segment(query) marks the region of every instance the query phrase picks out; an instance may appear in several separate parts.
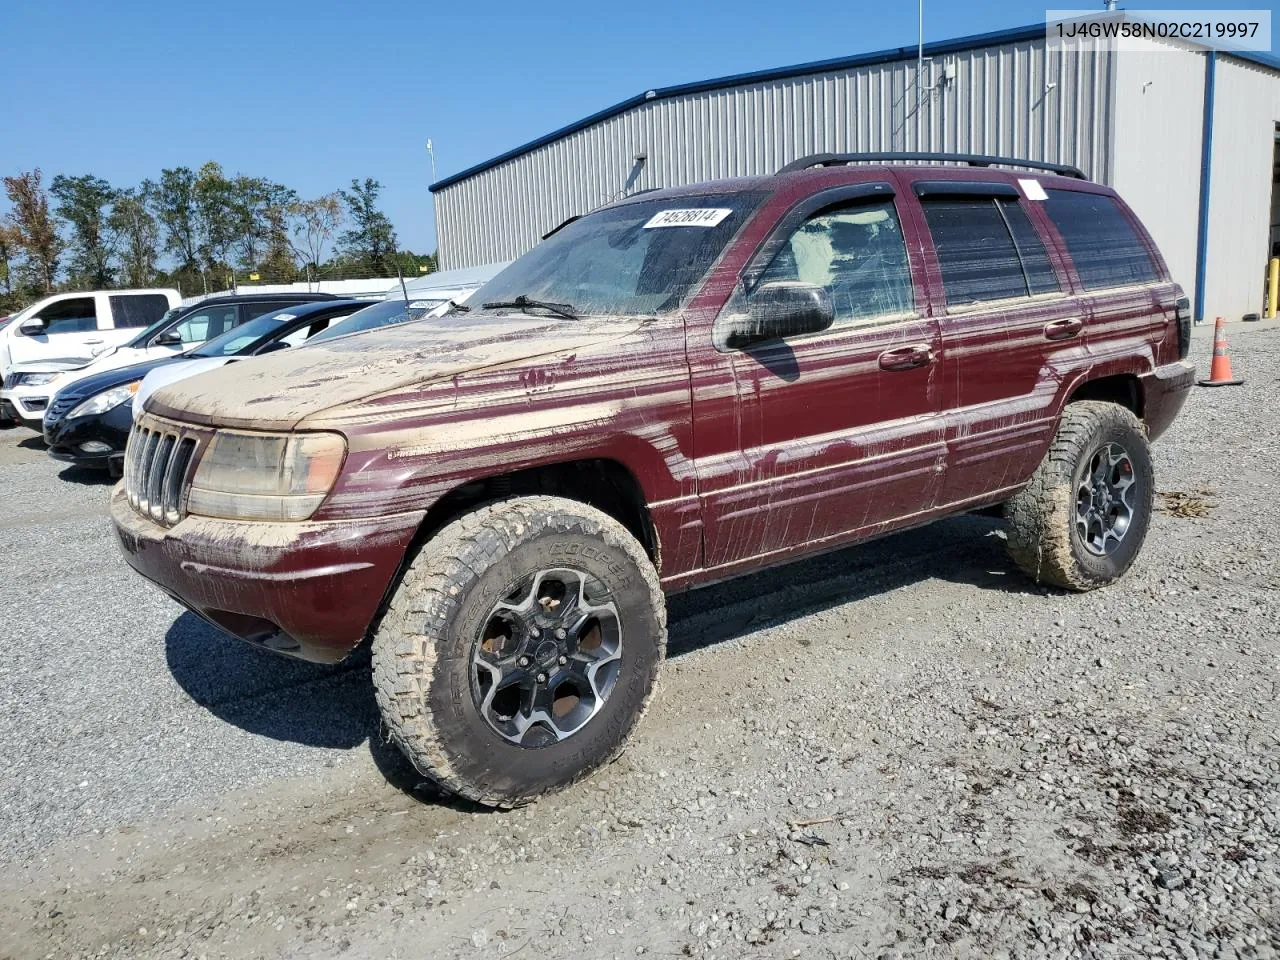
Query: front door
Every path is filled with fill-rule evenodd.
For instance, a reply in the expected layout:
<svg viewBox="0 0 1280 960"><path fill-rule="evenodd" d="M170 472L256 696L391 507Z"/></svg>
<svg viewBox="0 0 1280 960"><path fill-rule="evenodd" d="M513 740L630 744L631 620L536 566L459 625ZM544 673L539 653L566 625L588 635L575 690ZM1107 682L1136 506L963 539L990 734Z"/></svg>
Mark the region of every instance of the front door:
<svg viewBox="0 0 1280 960"><path fill-rule="evenodd" d="M863 187L844 199L824 195L826 204L787 215L744 272L743 282L721 312L709 343L692 348L695 446L704 524L705 568L743 566L823 546L921 514L934 505L945 455L937 382L940 357L938 327L923 308L927 298L912 282L918 249L909 254L901 215L888 183L874 190ZM744 309L748 290L779 279L825 286L835 306L835 321L827 331L735 349L724 346L724 328ZM732 432L708 426L724 423L727 412L736 424Z"/></svg>
<svg viewBox="0 0 1280 960"><path fill-rule="evenodd" d="M106 332L100 328L96 296L88 295L62 298L49 303L35 314L23 320L22 327L41 319L45 324L38 332L28 333L21 328L13 331L9 346L12 364L52 361L73 361L86 363L104 348Z"/></svg>

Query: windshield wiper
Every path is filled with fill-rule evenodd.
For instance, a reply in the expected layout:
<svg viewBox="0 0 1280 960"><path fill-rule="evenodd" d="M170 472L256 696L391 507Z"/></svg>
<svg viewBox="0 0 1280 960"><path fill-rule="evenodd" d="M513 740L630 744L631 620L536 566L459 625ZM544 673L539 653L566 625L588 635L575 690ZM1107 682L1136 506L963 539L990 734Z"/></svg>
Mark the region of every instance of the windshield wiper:
<svg viewBox="0 0 1280 960"><path fill-rule="evenodd" d="M465 304L456 302L452 299L448 301L447 308L443 315L449 315L456 312L461 313L469 312L472 308Z"/></svg>
<svg viewBox="0 0 1280 960"><path fill-rule="evenodd" d="M501 301L487 302L482 305L486 309L493 309L512 308L519 309L540 308L569 319L578 319L578 315L571 305L535 300L522 294L509 301Z"/></svg>

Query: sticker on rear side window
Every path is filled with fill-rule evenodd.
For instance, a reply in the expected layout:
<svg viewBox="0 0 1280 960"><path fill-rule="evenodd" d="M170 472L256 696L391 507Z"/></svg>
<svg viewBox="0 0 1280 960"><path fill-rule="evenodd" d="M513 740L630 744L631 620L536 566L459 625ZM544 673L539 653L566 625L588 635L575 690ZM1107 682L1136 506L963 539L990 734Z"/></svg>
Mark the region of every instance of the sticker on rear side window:
<svg viewBox="0 0 1280 960"><path fill-rule="evenodd" d="M1039 201L1044 201L1048 199L1047 194L1038 180L1032 179L1019 179L1018 182L1022 189L1024 195L1028 200Z"/></svg>
<svg viewBox="0 0 1280 960"><path fill-rule="evenodd" d="M674 209L662 211L656 214L644 225L645 229L665 227L715 227L732 213L732 209L722 208L702 208L700 209Z"/></svg>

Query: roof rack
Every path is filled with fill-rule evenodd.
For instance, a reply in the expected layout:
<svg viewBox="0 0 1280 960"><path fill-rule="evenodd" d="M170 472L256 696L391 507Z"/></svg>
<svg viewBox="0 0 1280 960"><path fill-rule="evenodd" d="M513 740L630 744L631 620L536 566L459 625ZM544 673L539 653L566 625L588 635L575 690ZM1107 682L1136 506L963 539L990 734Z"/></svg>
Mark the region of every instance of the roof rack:
<svg viewBox="0 0 1280 960"><path fill-rule="evenodd" d="M1009 166L1049 172L1082 180L1088 179L1079 168L1071 165L986 155L921 152L883 152L879 153L822 153L803 157L785 165L777 173L782 174L824 166L842 165L861 162L941 162L963 164L976 167Z"/></svg>

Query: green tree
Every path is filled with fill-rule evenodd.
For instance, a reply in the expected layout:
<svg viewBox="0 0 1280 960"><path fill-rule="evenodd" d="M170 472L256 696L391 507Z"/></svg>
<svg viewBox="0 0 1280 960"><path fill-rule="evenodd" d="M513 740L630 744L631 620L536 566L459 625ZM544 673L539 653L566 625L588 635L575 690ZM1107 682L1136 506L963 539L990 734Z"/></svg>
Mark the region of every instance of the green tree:
<svg viewBox="0 0 1280 960"><path fill-rule="evenodd" d="M241 221L236 208L235 185L224 174L220 165L211 161L201 166L194 179L193 196L197 219L200 258L205 269L216 276L229 275L232 252L240 236Z"/></svg>
<svg viewBox="0 0 1280 960"><path fill-rule="evenodd" d="M246 267L258 265L262 257L273 255L278 262L288 246L286 221L288 207L297 200L297 193L290 188L267 179L237 175L231 182L230 195L241 264ZM285 237L283 248L279 243L282 231Z"/></svg>
<svg viewBox="0 0 1280 960"><path fill-rule="evenodd" d="M71 233L69 278L74 285L98 289L111 286L115 280L111 262L117 238L109 223L109 210L118 193L106 180L92 175L74 176L57 175L52 180L49 192L56 202L56 212L68 225Z"/></svg>
<svg viewBox="0 0 1280 960"><path fill-rule="evenodd" d="M155 185L145 180L138 188L122 190L117 194L108 223L119 239L119 255L124 282L130 287L147 287L155 282L157 261L159 256L159 225L151 210Z"/></svg>
<svg viewBox="0 0 1280 960"><path fill-rule="evenodd" d="M347 263L368 271L370 275L386 275L394 273L392 258L396 250L396 236L390 219L376 206L382 186L377 180L367 178L362 182L352 178L350 191L340 191L352 227L341 235L339 250Z"/></svg>
<svg viewBox="0 0 1280 960"><path fill-rule="evenodd" d="M200 274L201 225L196 203L195 189L196 175L187 166L162 170L158 184L144 183L143 187L152 210L162 229L164 250L176 259L178 268L193 274Z"/></svg>
<svg viewBox="0 0 1280 960"><path fill-rule="evenodd" d="M27 287L34 291L47 294L53 291L58 270L58 261L64 247L49 209L48 197L42 183L42 172L38 169L3 178L5 192L12 206L6 217L6 222L14 236L22 257L19 274Z"/></svg>

